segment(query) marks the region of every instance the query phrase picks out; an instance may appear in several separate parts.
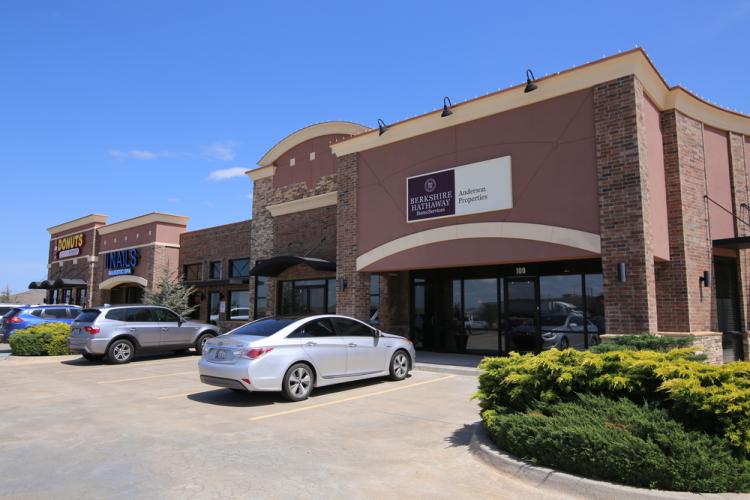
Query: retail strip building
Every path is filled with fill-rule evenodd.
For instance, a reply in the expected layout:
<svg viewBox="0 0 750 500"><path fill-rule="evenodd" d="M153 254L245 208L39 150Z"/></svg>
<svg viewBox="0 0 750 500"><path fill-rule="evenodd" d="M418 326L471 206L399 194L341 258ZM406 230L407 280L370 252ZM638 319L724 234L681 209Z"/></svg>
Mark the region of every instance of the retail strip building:
<svg viewBox="0 0 750 500"><path fill-rule="evenodd" d="M410 336L418 348L448 352L501 353L570 346L584 348L600 341L602 334L658 333L664 335L694 335L714 362L747 356L748 348L750 214L747 171L750 160L750 118L703 101L681 87L669 87L640 48L541 79L532 92L518 86L374 130L348 122L325 122L296 131L271 148L248 174L255 184L251 219L228 231L226 226L185 233L186 219L156 214L144 216L160 236L143 243L155 253L146 273L171 254L188 280L201 286L198 317L226 322L227 327L246 316L338 312L376 323L384 330ZM111 300L114 289L99 257L112 250L135 246L136 219L107 226L102 216L92 216L51 228L50 284L64 286L67 278L86 280L91 302ZM85 235L76 264L55 256L54 244L74 232ZM230 263L244 258L248 264L229 276Z"/></svg>

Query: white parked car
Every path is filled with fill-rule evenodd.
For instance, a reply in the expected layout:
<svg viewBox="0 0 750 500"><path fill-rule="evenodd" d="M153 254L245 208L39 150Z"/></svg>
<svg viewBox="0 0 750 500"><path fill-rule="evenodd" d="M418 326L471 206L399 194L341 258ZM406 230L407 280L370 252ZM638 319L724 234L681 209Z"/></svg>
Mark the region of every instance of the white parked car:
<svg viewBox="0 0 750 500"><path fill-rule="evenodd" d="M251 322L206 342L199 365L201 381L207 384L242 391L281 391L288 400L297 401L306 399L314 388L368 378L387 376L394 380L403 380L412 368L415 358L415 351L412 343L404 337L385 333L355 319L336 315L319 315L300 319L265 318Z"/></svg>

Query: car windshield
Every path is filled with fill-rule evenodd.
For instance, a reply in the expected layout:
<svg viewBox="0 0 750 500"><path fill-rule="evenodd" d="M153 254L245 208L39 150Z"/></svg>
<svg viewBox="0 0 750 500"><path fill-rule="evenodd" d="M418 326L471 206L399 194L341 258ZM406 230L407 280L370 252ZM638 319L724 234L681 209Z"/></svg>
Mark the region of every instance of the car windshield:
<svg viewBox="0 0 750 500"><path fill-rule="evenodd" d="M237 328L230 333L233 335L242 335L267 337L276 333L285 327L297 321L297 319L285 319L265 318L247 324Z"/></svg>
<svg viewBox="0 0 750 500"><path fill-rule="evenodd" d="M92 322L99 316L100 312L98 309L85 309L74 319L78 322L84 322L88 323Z"/></svg>

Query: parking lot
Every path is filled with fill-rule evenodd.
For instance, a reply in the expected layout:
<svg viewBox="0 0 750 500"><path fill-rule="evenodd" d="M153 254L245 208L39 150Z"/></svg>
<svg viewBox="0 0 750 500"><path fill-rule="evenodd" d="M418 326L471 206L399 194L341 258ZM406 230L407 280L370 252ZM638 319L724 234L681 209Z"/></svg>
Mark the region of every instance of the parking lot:
<svg viewBox="0 0 750 500"><path fill-rule="evenodd" d="M153 356L118 366L86 362L77 357L43 358L0 358L0 496L15 498L53 496L59 498L191 497L332 498L498 498L539 497L539 492L488 467L468 451L469 425L477 420L476 404L469 399L476 387L476 377L414 370L405 382L377 380L318 390L307 402L287 403L278 394L239 394L199 383L195 356Z"/></svg>

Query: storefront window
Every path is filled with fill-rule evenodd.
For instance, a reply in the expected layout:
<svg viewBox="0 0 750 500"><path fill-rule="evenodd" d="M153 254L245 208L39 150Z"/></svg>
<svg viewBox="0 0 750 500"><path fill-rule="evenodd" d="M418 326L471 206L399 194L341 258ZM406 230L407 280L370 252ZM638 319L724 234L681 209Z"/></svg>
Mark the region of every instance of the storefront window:
<svg viewBox="0 0 750 500"><path fill-rule="evenodd" d="M284 281L280 282L279 297L279 315L286 315L323 314L330 310L331 306L335 309L335 302L333 305L329 304L329 299L333 293L335 301L335 279L314 279L312 280Z"/></svg>
<svg viewBox="0 0 750 500"><path fill-rule="evenodd" d="M426 311L426 280L419 278L414 278L412 286L413 308L411 318L411 339L417 349L424 347Z"/></svg>
<svg viewBox="0 0 750 500"><path fill-rule="evenodd" d="M229 277L248 277L250 270L250 259L236 259L229 261Z"/></svg>
<svg viewBox="0 0 750 500"><path fill-rule="evenodd" d="M209 279L221 279L222 271L222 262L220 261L214 261L210 263L210 274Z"/></svg>
<svg viewBox="0 0 750 500"><path fill-rule="evenodd" d="M196 281L202 279L202 264L199 263L195 264L187 264L183 266L183 279L187 281Z"/></svg>
<svg viewBox="0 0 750 500"><path fill-rule="evenodd" d="M234 290L229 292L229 305L230 303L229 316L230 320L249 320L249 292L246 290Z"/></svg>
<svg viewBox="0 0 750 500"><path fill-rule="evenodd" d="M190 295L188 301L189 306L194 308L189 315L190 318L198 320L202 317L201 312L201 292L197 292Z"/></svg>
<svg viewBox="0 0 750 500"><path fill-rule="evenodd" d="M258 276L255 283L255 319L267 316L267 295L268 291L267 278Z"/></svg>
<svg viewBox="0 0 750 500"><path fill-rule="evenodd" d="M84 307L86 306L87 294L87 289L85 288L78 288L77 293L76 304L81 306Z"/></svg>
<svg viewBox="0 0 750 500"><path fill-rule="evenodd" d="M380 275L374 274L370 276L370 309L369 313L370 323L377 325L379 321L380 295L380 287L381 279Z"/></svg>
<svg viewBox="0 0 750 500"><path fill-rule="evenodd" d="M219 292L209 292L209 301L208 314L209 312L208 322L214 324L219 320L220 314L220 310L221 296Z"/></svg>
<svg viewBox="0 0 750 500"><path fill-rule="evenodd" d="M63 302L66 304L71 304L72 302L72 289L64 289L63 292Z"/></svg>

